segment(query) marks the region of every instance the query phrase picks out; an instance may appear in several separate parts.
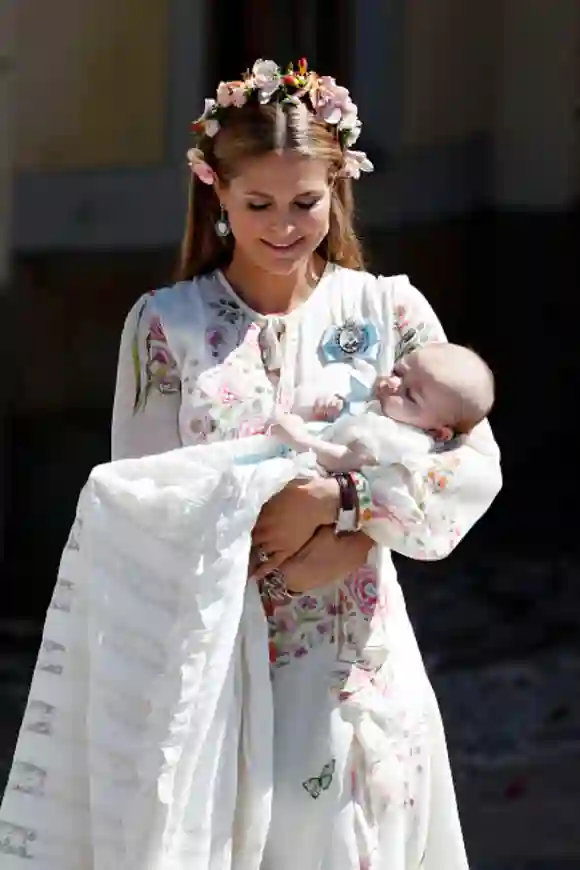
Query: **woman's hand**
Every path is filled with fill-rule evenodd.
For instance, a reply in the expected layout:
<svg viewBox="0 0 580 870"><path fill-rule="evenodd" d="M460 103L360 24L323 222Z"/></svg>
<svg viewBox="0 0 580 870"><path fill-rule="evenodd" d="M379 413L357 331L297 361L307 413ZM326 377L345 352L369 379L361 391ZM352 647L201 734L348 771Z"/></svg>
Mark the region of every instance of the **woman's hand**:
<svg viewBox="0 0 580 870"><path fill-rule="evenodd" d="M302 549L320 527L333 525L336 519L340 503L340 495L338 483L334 478L317 478L309 481L299 480L290 482L284 489L263 506L252 535L254 550L258 550L268 555L268 561L260 564L255 573L257 580L276 569Z"/></svg>
<svg viewBox="0 0 580 870"><path fill-rule="evenodd" d="M281 565L280 569L287 589L292 592L305 592L313 588L323 587L343 579L366 563L370 551L374 545L373 541L362 532L337 537L331 527L322 527L300 551Z"/></svg>

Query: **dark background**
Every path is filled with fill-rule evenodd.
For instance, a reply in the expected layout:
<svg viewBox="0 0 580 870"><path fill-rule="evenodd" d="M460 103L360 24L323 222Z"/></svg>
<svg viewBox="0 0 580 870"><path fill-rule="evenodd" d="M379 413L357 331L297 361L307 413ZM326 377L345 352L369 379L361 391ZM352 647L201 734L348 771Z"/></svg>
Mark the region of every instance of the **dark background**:
<svg viewBox="0 0 580 870"><path fill-rule="evenodd" d="M484 15L483 6L442 0L436 17L417 2L371 0L274 4L247 0L232 5L214 0L204 9L204 62L197 67L199 99L184 111L194 118L217 79L235 77L258 56L283 59L307 55L313 67L352 87L364 120L375 113L361 142L378 165L376 177L360 182L360 232L367 245L370 267L387 274L407 273L432 302L451 338L471 345L487 359L496 374L498 398L491 420L503 453L504 488L493 507L451 558L434 565L398 560L408 603L445 717L467 839L475 870L580 870L580 559L577 400L580 395L579 256L580 145L577 112L580 77L580 17L566 0L493 0L479 24L470 18ZM0 780L7 771L56 569L80 489L93 465L108 458L109 419L119 334L126 311L140 294L171 279L175 267L183 196L182 181L174 181L170 227L129 244L121 234L105 243L99 225L99 184L93 200L80 197L85 176L73 173L65 182L79 188L75 226L39 241L29 188L39 173L15 171L11 272L1 302L5 337L2 491L3 517L2 601L0 619ZM187 143L187 124L177 125L182 143L174 148L169 136L167 163L179 180ZM413 53L430 48L433 89L421 88L420 61ZM473 111L484 76L493 78L491 110ZM373 33L368 12L384 6L383 34ZM404 133L417 128L417 117L432 131L431 141ZM460 63L442 78L439 71L452 49ZM155 209L143 181L142 201L126 207ZM168 13L177 27L180 1L168 0ZM45 214L57 211L62 182ZM179 65L168 85L180 93ZM457 101L446 113L438 110L448 99ZM430 31L422 15L433 18Z"/></svg>

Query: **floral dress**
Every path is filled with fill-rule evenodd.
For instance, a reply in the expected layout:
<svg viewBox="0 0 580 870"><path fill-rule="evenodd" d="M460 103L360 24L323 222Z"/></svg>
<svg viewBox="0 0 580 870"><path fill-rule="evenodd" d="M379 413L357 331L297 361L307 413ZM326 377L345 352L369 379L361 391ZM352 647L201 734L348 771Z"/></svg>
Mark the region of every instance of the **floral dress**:
<svg viewBox="0 0 580 870"><path fill-rule="evenodd" d="M262 870L466 870L467 864L440 714L414 636L390 556L391 549L415 559L441 559L449 554L489 506L501 486L499 452L486 422L445 452L419 457L413 474L397 466L377 470L371 481L358 481L367 501L363 528L377 543L364 567L336 584L319 589L313 576L311 592L287 602L262 596L270 632L270 657L275 710L275 779L272 821ZM445 340L443 330L428 302L403 276L382 278L329 265L314 293L300 307L284 317L265 317L248 308L219 271L154 292L140 299L127 318L122 337L113 418L112 458L137 457L192 444L229 440L264 432L275 406L290 410L301 396L332 380L332 365L358 354L371 361L379 373L387 374L398 357L425 343ZM414 510L394 509L388 493L403 488ZM357 341L341 341L354 333Z"/></svg>

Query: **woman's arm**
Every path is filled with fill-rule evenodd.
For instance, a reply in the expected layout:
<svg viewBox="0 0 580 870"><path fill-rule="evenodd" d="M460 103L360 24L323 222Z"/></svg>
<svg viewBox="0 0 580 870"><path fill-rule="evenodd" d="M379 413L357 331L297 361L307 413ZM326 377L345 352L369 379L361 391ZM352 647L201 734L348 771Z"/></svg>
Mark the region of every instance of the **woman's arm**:
<svg viewBox="0 0 580 870"><path fill-rule="evenodd" d="M365 533L359 532L344 536L337 537L332 526L323 526L315 534L298 552L283 563L280 568L285 588L291 593L300 594L316 588L322 588L339 581L366 564L369 553L375 544Z"/></svg>
<svg viewBox="0 0 580 870"><path fill-rule="evenodd" d="M357 474L363 519L361 528L377 542L411 558L426 560L446 558L487 510L500 490L502 482L499 450L486 420L468 436L461 438L445 452L418 456L412 471L397 466L381 467L371 472L367 479ZM442 326L428 302L404 277L388 281L391 286L385 294L386 318L394 312L394 326L397 358L426 343L447 341Z"/></svg>
<svg viewBox="0 0 580 870"><path fill-rule="evenodd" d="M141 298L132 309L126 319L121 338L113 411L111 445L112 459L134 458L165 452L181 446L178 424L178 418L181 399L180 390L180 377L175 359L169 349L161 321L155 311L153 294Z"/></svg>
<svg viewBox="0 0 580 870"><path fill-rule="evenodd" d="M254 528L252 537L254 549L267 555L268 559L256 568L255 577L259 579L279 567L301 550L322 526L334 526L337 517L340 501L340 490L337 481L332 477L325 478L316 477L308 481L294 479L280 492L271 498L263 507Z"/></svg>

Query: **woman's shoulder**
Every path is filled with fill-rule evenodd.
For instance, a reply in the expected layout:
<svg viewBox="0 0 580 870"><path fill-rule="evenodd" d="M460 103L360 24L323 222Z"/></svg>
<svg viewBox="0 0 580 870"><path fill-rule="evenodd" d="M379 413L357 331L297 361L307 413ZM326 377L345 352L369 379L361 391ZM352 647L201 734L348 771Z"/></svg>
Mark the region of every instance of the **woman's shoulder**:
<svg viewBox="0 0 580 870"><path fill-rule="evenodd" d="M218 289L212 275L205 275L158 288L143 294L134 304L128 314L126 324L131 324L140 332L147 332L151 329L164 332L168 339L184 332L195 336L208 317L207 312L216 296Z"/></svg>
<svg viewBox="0 0 580 870"><path fill-rule="evenodd" d="M196 317L207 302L209 296L215 292L211 274L160 287L142 295L134 307L150 317L158 317L163 321L176 319L181 320L184 316L188 319L192 316Z"/></svg>
<svg viewBox="0 0 580 870"><path fill-rule="evenodd" d="M374 294L394 294L411 291L417 292L411 283L408 275L402 274L387 275L366 270L354 269L336 265L333 270L337 286L341 284L351 289L358 288L362 292Z"/></svg>
<svg viewBox="0 0 580 870"><path fill-rule="evenodd" d="M369 271L351 269L344 267L335 267L334 275L336 292L349 297L358 296L364 307L373 309L377 311L393 311L402 305L407 306L419 298L423 298L421 293L415 288L406 274L386 275Z"/></svg>
<svg viewBox="0 0 580 870"><path fill-rule="evenodd" d="M150 344L154 341L168 346L176 360L184 357L204 332L207 319L207 309L215 292L210 276L200 276L191 280L181 281L145 293L135 303L127 316L125 329L133 333L138 343Z"/></svg>

